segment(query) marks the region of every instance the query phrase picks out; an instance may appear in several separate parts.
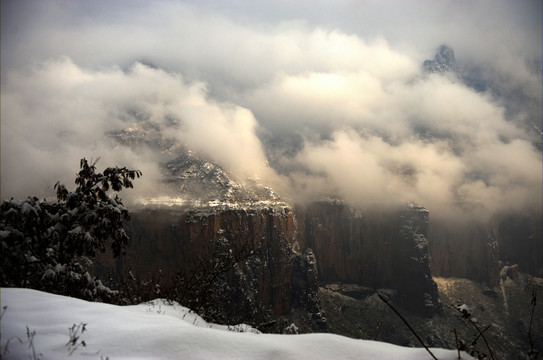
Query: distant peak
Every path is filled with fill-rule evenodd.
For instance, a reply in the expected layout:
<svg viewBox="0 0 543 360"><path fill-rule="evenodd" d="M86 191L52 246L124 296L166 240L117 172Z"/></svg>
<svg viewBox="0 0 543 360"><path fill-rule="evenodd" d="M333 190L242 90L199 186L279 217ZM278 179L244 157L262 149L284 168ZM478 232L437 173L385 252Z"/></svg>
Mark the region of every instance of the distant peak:
<svg viewBox="0 0 543 360"><path fill-rule="evenodd" d="M437 49L433 60L424 60L423 67L426 72L433 73L456 72L457 68L454 50L450 47L442 43Z"/></svg>
<svg viewBox="0 0 543 360"><path fill-rule="evenodd" d="M435 56L435 60L439 63L446 64L452 64L456 65L456 61L454 51L452 48L446 45L440 45L437 51Z"/></svg>

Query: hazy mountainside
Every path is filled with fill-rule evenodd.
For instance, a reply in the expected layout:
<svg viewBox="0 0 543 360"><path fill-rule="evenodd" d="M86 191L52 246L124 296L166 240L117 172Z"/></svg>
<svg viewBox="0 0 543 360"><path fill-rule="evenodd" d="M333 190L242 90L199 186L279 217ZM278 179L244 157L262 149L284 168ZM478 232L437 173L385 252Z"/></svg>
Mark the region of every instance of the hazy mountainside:
<svg viewBox="0 0 543 360"><path fill-rule="evenodd" d="M178 197L163 196L141 199L129 225L131 240L126 258L107 264L107 268L125 272L130 268L140 276L161 269L168 273L197 269L199 259L216 256L221 248L260 250L256 257L223 279L236 282L236 289L257 288L258 299L242 292L231 297L242 299L254 298L260 309L270 309L274 317L287 313L292 305L304 303L303 299L291 297L291 292L297 281L292 272L304 251L311 249L316 261L317 278L306 286L308 290L301 297L310 296L316 292L315 281L352 283L373 289L384 288L394 289L405 308L417 313L429 315L440 309L436 288L431 275L463 277L495 286L499 283L499 272L503 262L521 263L522 270L539 276L541 261L536 255L538 250L537 217L528 220L518 217L516 221L503 221L490 224L461 227L432 222L428 210L411 204L392 212L357 210L340 201L322 201L293 208L280 200L273 190L255 182L245 185L237 183L219 166L198 158L186 150L163 165L166 186L177 191ZM244 322L253 315L239 315ZM247 282L240 287L241 277Z"/></svg>
<svg viewBox="0 0 543 360"><path fill-rule="evenodd" d="M243 184L236 182L220 166L198 158L186 149L178 148L178 156L162 165L166 194L175 191L176 196L163 196L140 198L127 229L131 240L127 248L126 256L114 260L106 254L95 266L97 272L104 276L111 272L117 277L130 271L140 280L160 270L167 278L178 275L188 278L200 272L206 273L200 285L186 290L195 292L187 297L206 297L211 306L202 303L212 314L214 321L224 322L248 322L257 325L269 322L298 308L307 316L305 330L324 330L326 325L322 317L316 293L318 289L314 256L310 251L302 251L297 243L295 221L291 207L280 200L270 188L253 181Z"/></svg>
<svg viewBox="0 0 543 360"><path fill-rule="evenodd" d="M499 255L500 260L502 264L509 265L518 264L520 271L529 273L539 277L543 277L543 232L542 227L543 223L541 214L532 213L527 215L517 214L510 215L499 218L495 221L497 232Z"/></svg>
<svg viewBox="0 0 543 360"><path fill-rule="evenodd" d="M392 288L398 290L398 299L410 310L417 313L429 315L439 310L436 286L432 279L429 263L427 232L428 226L428 211L424 208L410 204L395 212L362 212L351 208L340 201L314 203L310 205L295 207L298 227L298 237L303 248L310 248L314 250L319 270L319 279L324 282L338 282L353 283L375 289L380 288Z"/></svg>
<svg viewBox="0 0 543 360"><path fill-rule="evenodd" d="M441 221L430 222L429 232L432 273L437 276L450 277L460 277L482 282L496 287L499 282L500 269L505 265L518 264L521 271L540 277L543 277L543 243L541 226L542 222L540 214L532 213L530 214L515 214L504 216L496 216L487 223L475 223L452 226Z"/></svg>
<svg viewBox="0 0 543 360"><path fill-rule="evenodd" d="M170 119L165 125L156 123L146 115L132 110L125 116L129 127L108 133L110 138L121 145L130 147L136 150L148 148L159 154L157 159L160 163L160 182L157 197L149 196L138 198L141 205L148 206L181 205L189 208L209 205L214 206L223 205L227 203L231 205L246 203L249 207L252 202L280 202L279 198L270 187L265 186L259 179L248 179L243 183L238 182L218 165L201 157L174 139L164 137L161 132L161 126L174 129L181 125L181 120Z"/></svg>
<svg viewBox="0 0 543 360"><path fill-rule="evenodd" d="M433 60L425 60L423 63L423 67L426 72L433 73L456 72L458 68L455 55L453 49L445 45L440 45L437 50L435 56Z"/></svg>
<svg viewBox="0 0 543 360"><path fill-rule="evenodd" d="M502 104L505 108L507 114L507 118L514 119L518 117L518 114L522 114L520 120L522 125L532 133L535 143L541 150L541 122L542 108L541 99L527 94L526 90L520 86L500 86L500 84L507 84L511 80L500 78L495 70L478 63L468 62L458 63L453 49L445 44L439 46L433 59L428 59L423 62L423 70L428 74L450 74L455 76L466 85L477 92L489 94L494 100ZM529 68L533 73L541 75L542 71L542 63L535 61Z"/></svg>
<svg viewBox="0 0 543 360"><path fill-rule="evenodd" d="M540 279L519 272L519 266L503 266L503 259L519 259L525 272L533 268L532 255L535 227L522 233L525 223L519 218L485 226L457 228L432 223L430 213L423 207L410 205L391 213L359 211L339 201L322 201L293 208L275 198L255 196L238 201L231 197L223 197L218 200L172 202L163 197L134 211L129 227L131 240L126 255L115 262L101 261L98 271L124 273L131 269L136 276L142 277L159 269L165 274L180 272L187 274L197 271L210 259L232 267L218 273L216 281L209 287L215 319L225 323L229 321L251 323L268 332L304 332L327 331L357 338L375 339L408 346L418 346L412 335L396 316L377 297L377 292L386 294L422 335L427 345L454 348L455 342L450 330L456 328L460 337L469 343L475 335L453 306L459 301L468 304L482 325L492 324L488 336L498 358L509 358L529 349L528 334L531 291L541 295L543 288ZM207 177L208 194L232 194L225 189L243 189L217 167L192 166L201 162L189 159L176 168L181 183L198 182L198 178ZM543 332L541 328L541 306L537 306L532 335L537 348L541 348ZM528 241L524 246L514 247L522 239ZM180 195L192 187L180 187ZM509 253L508 247L517 249Z"/></svg>
<svg viewBox="0 0 543 360"><path fill-rule="evenodd" d="M297 206L295 210L280 200L273 190L255 181L244 184L238 183L219 166L199 158L186 149L176 148L177 157L162 164L165 191L176 195L140 199L127 230L131 238L126 257L113 261L102 262L97 268L103 274L109 272L126 273L130 270L141 278L160 269L166 274L196 272L203 261L216 258L229 261L229 250L234 256L246 253L236 260L235 267L219 276L219 283L213 285L213 292L232 300L231 309L224 309L222 316L225 320L256 323L288 313L294 308L303 307L311 314L305 328L316 330L326 325L320 319L317 297L317 281L353 282L365 286L396 289L398 298L412 311L427 315L439 310L436 286L432 279L429 263L427 234L428 224L428 210L411 204L392 213L363 214L340 202L319 202L306 206ZM141 143L141 134L132 132L130 137L123 138L131 144ZM149 145L156 146L166 142L156 139ZM307 273L314 266L313 274Z"/></svg>
<svg viewBox="0 0 543 360"><path fill-rule="evenodd" d="M461 277L483 282L496 286L499 281L499 273L502 265L519 264L521 270L536 276L543 276L543 242L541 225L543 221L541 208L535 211L517 212L494 215L488 222L476 221L453 225L451 221L444 219L430 221L428 233L433 275ZM458 63L453 49L446 45L440 45L433 59L424 61L423 68L426 74L438 74L455 77L475 91L486 94L505 108L509 121L514 121L517 125L528 129L533 145L541 150L541 101L527 96L524 89L512 89L508 87L500 87L499 83L507 83L507 79L499 78L489 67L484 70L482 65L468 62ZM541 75L541 64L536 64L532 70Z"/></svg>
<svg viewBox="0 0 543 360"><path fill-rule="evenodd" d="M486 283L495 287L499 281L499 272L500 268L498 242L493 225L483 224L461 225L453 226L436 222L431 224L429 229L430 245L430 250L433 275L447 277L460 277Z"/></svg>
<svg viewBox="0 0 543 360"><path fill-rule="evenodd" d="M460 326L457 311L449 306L451 302L468 298L469 305L489 309L480 317L496 326L493 342L503 357L527 349L525 321L520 325L514 321L515 315L524 317L530 303L524 304L531 287L541 294L540 278L543 274L543 248L540 213L493 216L488 222L476 221L459 225L435 218L422 205L406 204L394 210L369 209L361 210L342 201L317 199L304 204L288 204L258 178L240 182L218 165L177 144L175 140L163 138L151 120L139 114L131 114L132 127L110 133L112 140L134 148L149 147L161 153L161 183L155 195L138 198L128 228L131 239L126 256L115 261L103 259L96 264L96 270L105 276L111 270L116 276L130 271L141 279L160 269L166 276L181 274L186 277L201 271L211 274L193 294L217 322L245 322L262 327L264 331L294 331L291 322L302 332L329 331L351 336L389 341L404 345L412 345L412 339L377 296L376 292L384 292L421 329L428 329L425 340L432 346L455 347L450 329ZM434 59L425 61L423 66L427 73L450 73L476 90L500 98L502 93L482 76L477 83L469 78L473 73L467 65L458 65L452 48L441 46ZM510 275L513 268L531 275ZM540 338L543 331L539 325L533 336ZM508 315L504 318L494 315L505 310ZM469 331L464 328L461 336L469 337ZM202 296L211 301L202 303Z"/></svg>
<svg viewBox="0 0 543 360"><path fill-rule="evenodd" d="M222 203L237 204L249 204L256 202L264 203L262 202L279 203L280 199L271 188L264 185L256 179L250 179L244 184L237 182L219 166L213 163L201 159L195 156L189 151L182 153L176 158L163 164L165 176L164 181L171 189L182 195L186 198L194 201L209 202L213 205Z"/></svg>

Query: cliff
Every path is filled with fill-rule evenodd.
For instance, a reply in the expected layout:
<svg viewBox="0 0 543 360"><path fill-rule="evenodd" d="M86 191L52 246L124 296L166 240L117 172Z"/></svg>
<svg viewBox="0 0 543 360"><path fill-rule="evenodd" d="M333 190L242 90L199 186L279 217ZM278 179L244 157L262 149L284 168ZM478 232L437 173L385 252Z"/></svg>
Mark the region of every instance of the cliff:
<svg viewBox="0 0 543 360"><path fill-rule="evenodd" d="M206 311L216 320L261 323L287 313L294 307L305 307L310 312L319 313L318 302L314 302L318 288L315 275L311 277L311 271L316 271L307 254L298 254L292 250L295 239L295 224L292 210L283 203L271 205L203 207L196 209L187 209L180 207L166 207L144 208L133 213L127 229L131 238L124 257L111 261L108 256L101 257L98 272L105 274L110 271L116 274L127 274L130 269L137 278L145 278L147 274L160 271L168 276L177 274L186 279L196 277L200 283L189 290L195 292L188 296L212 298L213 308Z"/></svg>
<svg viewBox="0 0 543 360"><path fill-rule="evenodd" d="M352 283L376 289L383 288L390 288L398 290L398 297L405 308L418 313L430 314L439 308L436 284L433 282L429 264L427 233L428 225L428 211L424 208L411 205L397 211L388 213L362 213L351 208L340 202L318 202L304 207L298 206L295 210L298 221L298 237L303 248L311 248L315 252L320 280L327 283Z"/></svg>
<svg viewBox="0 0 543 360"><path fill-rule="evenodd" d="M491 286L497 286L499 282L499 274L503 265L509 265L518 264L521 271L540 277L543 276L543 254L542 223L541 214L533 213L526 215L520 214L496 216L487 223L476 223L452 226L442 221L433 221L429 227L430 250L433 274L442 277L455 277L464 278L486 283Z"/></svg>
<svg viewBox="0 0 543 360"><path fill-rule="evenodd" d="M541 213L534 212L527 215L518 214L499 217L496 222L497 241L499 246L499 258L502 263L508 265L518 264L520 271L525 272L538 277L543 277L543 231L542 227L543 221L543 217Z"/></svg>
<svg viewBox="0 0 543 360"><path fill-rule="evenodd" d="M436 285L433 281L429 263L427 234L428 228L428 210L411 205L391 213L362 213L339 202L320 202L296 207L295 211L285 204L277 202L247 206L236 204L196 208L176 206L144 207L134 212L127 229L131 239L125 256L114 261L103 258L99 271L104 273L127 274L130 269L136 277L142 278L160 269L165 275L180 274L185 280L198 273L214 271L212 285L199 278L198 288L193 288L193 297L214 299L211 311L214 320L260 323L288 314L292 309L302 309L313 316L308 327L313 330L323 330L326 326L317 295L319 282L334 283L350 283L374 289L386 288L396 290L398 301L407 309L421 314L430 315L439 309Z"/></svg>
<svg viewBox="0 0 543 360"><path fill-rule="evenodd" d="M432 264L432 268L434 276L464 278L486 283L495 287L499 281L499 273L500 269L496 228L493 224L467 224L454 226L434 220L429 227L430 249Z"/></svg>
<svg viewBox="0 0 543 360"><path fill-rule="evenodd" d="M262 323L289 313L294 308L303 308L311 314L321 314L317 295L319 282L351 284L373 291L380 289L394 289L398 303L408 310L419 314L430 315L441 309L433 276L465 278L495 286L499 285L499 271L504 264L519 264L520 270L541 277L543 257L540 223L536 214L530 217L512 216L497 218L487 224L452 225L438 221L429 222L429 212L422 207L411 205L395 211L359 211L337 201L317 202L292 209L284 203L269 201L241 204L233 203L220 205L143 207L134 213L127 229L131 238L126 256L114 261L102 258L100 268L102 276L111 271L116 274L126 274L130 268L140 279L160 269L165 274L194 274L218 266L227 267L213 275L214 283L210 288L211 295L194 290L195 297L209 296L215 298L213 315L216 320ZM317 315L312 331L325 326L314 326L322 316Z"/></svg>

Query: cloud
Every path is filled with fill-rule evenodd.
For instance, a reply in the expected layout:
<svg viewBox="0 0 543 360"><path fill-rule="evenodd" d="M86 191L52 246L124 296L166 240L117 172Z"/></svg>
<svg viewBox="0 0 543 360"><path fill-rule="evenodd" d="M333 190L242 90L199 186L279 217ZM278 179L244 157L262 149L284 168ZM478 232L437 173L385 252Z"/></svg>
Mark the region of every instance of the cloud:
<svg viewBox="0 0 543 360"><path fill-rule="evenodd" d="M22 196L49 188L56 180L71 181L80 156L101 156L104 165L113 163L143 169L145 178L137 188L145 192L153 190L159 177L158 162L162 155L148 148L121 147L104 134L148 120L159 134L176 140L230 170L239 180L256 175L278 188L283 196L297 202L337 194L361 206L393 206L404 201L416 201L428 207L434 216L486 216L499 212L541 208L541 153L536 142L541 141L531 125L541 126L541 2L479 1L423 1L386 3L368 0L357 2L238 2L206 1L197 3L166 1L110 2L76 2L50 1L2 2L2 194ZM442 42L454 47L460 70L493 91L476 92L455 75L429 75L421 73L421 65Z"/></svg>
<svg viewBox="0 0 543 360"><path fill-rule="evenodd" d="M391 81L359 71L354 73L310 74L303 77L286 77L271 86L258 90L250 102L270 107L259 111L267 114L274 111L272 119L283 119L278 126L287 129L303 128L320 129L321 136L306 136L300 151L293 157L280 155L277 168L285 168L296 201L319 198L319 194L337 195L359 206L394 206L411 201L423 204L437 217L474 218L487 219L490 214L538 209L541 192L541 155L532 142L533 138L522 126L506 119L505 109L489 95L469 88L453 76L412 74ZM273 104L282 104L273 110Z"/></svg>
<svg viewBox="0 0 543 360"><path fill-rule="evenodd" d="M432 211L432 217L462 220L487 220L489 216L499 213L521 213L538 209L541 195L541 157L529 142L517 140L507 144L498 142L480 147L475 147L458 155L447 141L435 140L431 142L415 138L407 138L396 144L391 144L376 136L365 136L353 131L337 131L330 140L306 144L293 161L298 165L291 167L302 170L290 172L291 185L295 188L295 201L303 202L325 195L339 196L352 204L366 208L377 207L392 208L408 201L423 204Z"/></svg>
<svg viewBox="0 0 543 360"><path fill-rule="evenodd" d="M248 110L231 104L215 102L207 99L205 85L201 83L187 84L179 74L169 73L136 63L127 72L115 67L102 71L93 71L80 68L67 57L56 61L49 61L29 70L9 72L2 96L3 175L2 184L4 196L27 196L29 191L37 191L40 195L49 193L56 180L71 181L81 157L101 157L102 166L120 165L142 170L145 176L138 186L140 192L154 191L160 178L159 162L164 158L157 149L122 146L107 134L124 129L136 129L145 125L159 131L156 136L174 140L223 166L242 180L252 176L271 177L264 153L254 131L257 122Z"/></svg>

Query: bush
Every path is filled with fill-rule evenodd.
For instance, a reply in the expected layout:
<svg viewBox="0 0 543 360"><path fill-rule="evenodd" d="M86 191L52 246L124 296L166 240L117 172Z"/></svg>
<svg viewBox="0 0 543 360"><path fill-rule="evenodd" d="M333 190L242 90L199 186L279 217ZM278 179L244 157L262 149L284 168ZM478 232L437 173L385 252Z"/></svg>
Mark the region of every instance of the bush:
<svg viewBox="0 0 543 360"><path fill-rule="evenodd" d="M83 158L80 163L80 170L75 180L77 187L74 191L68 191L64 184L55 183L57 201L39 201L38 197L30 196L24 200L5 200L0 207L0 260L2 264L0 271L0 284L5 287L28 287L49 292L92 300L108 301L116 294L104 286L101 281L91 277L86 270L86 263L98 252L104 252L109 244L115 257L122 254L128 240L122 222L129 219L128 211L117 194L113 197L108 194L109 189L117 192L125 188L133 188L132 180L141 176L141 172L125 168L109 167L102 173L96 173L95 162L91 164Z"/></svg>

